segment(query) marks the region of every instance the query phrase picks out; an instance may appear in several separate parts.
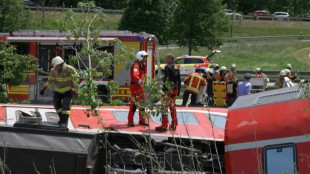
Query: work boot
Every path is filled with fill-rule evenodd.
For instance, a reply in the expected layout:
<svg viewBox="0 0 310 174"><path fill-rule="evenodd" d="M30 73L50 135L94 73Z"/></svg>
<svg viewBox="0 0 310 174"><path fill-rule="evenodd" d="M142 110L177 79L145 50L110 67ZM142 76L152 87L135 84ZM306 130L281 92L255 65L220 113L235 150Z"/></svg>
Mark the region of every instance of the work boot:
<svg viewBox="0 0 310 174"><path fill-rule="evenodd" d="M62 122L59 122L58 125L60 127L67 127L67 124Z"/></svg>
<svg viewBox="0 0 310 174"><path fill-rule="evenodd" d="M134 123L132 122L128 122L128 127L134 127Z"/></svg>
<svg viewBox="0 0 310 174"><path fill-rule="evenodd" d="M172 125L170 125L169 128L170 131L175 131L176 130L176 126Z"/></svg>
<svg viewBox="0 0 310 174"><path fill-rule="evenodd" d="M139 125L142 126L150 126L148 125L150 124L145 121L141 122L143 121L139 121Z"/></svg>
<svg viewBox="0 0 310 174"><path fill-rule="evenodd" d="M160 127L156 127L155 130L161 132L167 132L167 128L163 126L158 126Z"/></svg>

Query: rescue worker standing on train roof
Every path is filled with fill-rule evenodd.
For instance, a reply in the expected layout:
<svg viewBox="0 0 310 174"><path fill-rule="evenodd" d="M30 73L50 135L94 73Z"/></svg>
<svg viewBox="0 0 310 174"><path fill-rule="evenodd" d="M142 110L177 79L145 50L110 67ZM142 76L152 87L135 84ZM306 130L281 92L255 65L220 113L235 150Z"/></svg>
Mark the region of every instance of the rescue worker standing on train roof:
<svg viewBox="0 0 310 174"><path fill-rule="evenodd" d="M170 131L175 131L178 124L177 118L177 114L175 104L176 97L179 96L180 92L181 84L181 80L179 67L175 64L174 60L174 56L171 54L167 54L165 57L165 61L166 63L163 80L163 90L165 94L166 101L167 107L166 107L162 117L162 125L158 127L155 128L156 131L165 132L168 130L168 107L170 108L172 121L170 126L169 127ZM170 90L168 86L172 86Z"/></svg>
<svg viewBox="0 0 310 174"><path fill-rule="evenodd" d="M197 95L199 94L200 90L201 87L206 85L206 81L202 75L200 74L201 70L201 68L200 67L196 67L195 72L193 72L189 74L185 77L184 82L186 85L186 89L183 95L183 101L182 106L186 106L190 93L191 95L191 101L190 105L192 106L196 105Z"/></svg>
<svg viewBox="0 0 310 174"><path fill-rule="evenodd" d="M147 60L148 54L144 51L139 51L136 55L136 59L134 63L131 67L130 74L130 78L131 80L129 88L131 93L131 98L132 98L128 115L128 126L130 127L134 127L134 120L133 120L137 107L136 103L143 102L145 99L145 94L142 85L143 84L146 71L145 70L145 64ZM145 116L141 113L144 112L144 108L139 108L139 125L146 126L148 126Z"/></svg>
<svg viewBox="0 0 310 174"><path fill-rule="evenodd" d="M44 87L41 89L40 94L44 96L44 91L53 83L55 83L56 89L53 97L53 101L54 107L59 116L59 123L58 121L59 126L67 127L69 115L70 115L71 100L77 86L78 77L78 73L76 72L75 68L69 65L67 65L61 57L58 56L52 59L52 65L53 67L49 74L48 80Z"/></svg>

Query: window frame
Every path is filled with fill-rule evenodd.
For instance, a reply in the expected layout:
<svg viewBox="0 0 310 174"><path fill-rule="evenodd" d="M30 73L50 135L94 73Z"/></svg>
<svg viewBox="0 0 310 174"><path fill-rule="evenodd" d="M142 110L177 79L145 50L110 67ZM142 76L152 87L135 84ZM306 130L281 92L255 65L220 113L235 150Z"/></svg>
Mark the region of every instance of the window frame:
<svg viewBox="0 0 310 174"><path fill-rule="evenodd" d="M293 148L293 153L294 169L294 173L297 172L298 172L298 167L297 148L296 144L292 143L286 143L284 144L280 144L270 145L263 147L262 154L263 163L262 164L264 174L268 174L267 165L267 150L280 148L291 147Z"/></svg>

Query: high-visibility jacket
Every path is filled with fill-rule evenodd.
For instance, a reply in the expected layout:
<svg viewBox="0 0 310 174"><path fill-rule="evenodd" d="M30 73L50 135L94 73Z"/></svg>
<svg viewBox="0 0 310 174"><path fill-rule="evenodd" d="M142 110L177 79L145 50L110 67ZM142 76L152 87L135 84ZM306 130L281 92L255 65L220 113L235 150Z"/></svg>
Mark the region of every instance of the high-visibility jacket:
<svg viewBox="0 0 310 174"><path fill-rule="evenodd" d="M205 86L206 85L206 81L203 76L196 72L194 72L189 74L185 77L184 81L186 85L187 83L186 91L196 94L198 94L200 90L201 85L202 86Z"/></svg>
<svg viewBox="0 0 310 174"><path fill-rule="evenodd" d="M55 91L62 94L70 90L71 90L72 87L76 87L77 86L78 78L78 74L75 69L75 68L71 66L64 63L61 71L60 72L54 67L50 72L47 83L45 85L46 89L47 88L53 83L55 83L56 88Z"/></svg>
<svg viewBox="0 0 310 174"><path fill-rule="evenodd" d="M137 59L132 66L130 72L131 85L132 84L137 84L138 80L140 80L144 81L145 73L145 72L143 64L141 64Z"/></svg>

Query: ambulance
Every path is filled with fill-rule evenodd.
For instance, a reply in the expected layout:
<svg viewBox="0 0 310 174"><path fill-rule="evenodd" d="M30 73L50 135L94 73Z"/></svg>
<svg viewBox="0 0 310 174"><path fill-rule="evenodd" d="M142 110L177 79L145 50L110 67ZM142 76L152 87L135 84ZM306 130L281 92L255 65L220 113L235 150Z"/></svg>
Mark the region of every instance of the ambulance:
<svg viewBox="0 0 310 174"><path fill-rule="evenodd" d="M49 71L52 69L51 60L56 56L61 56L67 63L69 56L76 54L73 48L81 48L85 42L85 38L73 39L68 40L66 37L68 34L57 31L51 31L21 30L10 34L6 33L0 33L0 39L9 42L16 47L19 54L29 54L37 58L39 62L39 67L43 69L43 73L38 73L30 72L30 80L18 86L7 86L7 90L8 96L12 99L38 101L42 101L47 102L52 100L52 88L48 89L45 96L40 96L39 93L40 90L47 80ZM155 61L157 58L157 49L158 43L157 39L154 35L142 32L143 33L133 33L129 31L101 31L99 40L101 41L101 45L98 45L101 51L106 51L114 55L119 52L119 45L115 44L114 40L120 40L125 48L136 51L143 50L148 52L147 75L149 77L154 78L154 73ZM127 61L116 66L111 67L112 75L109 77L99 81L95 81L98 86L98 92L102 99L103 100L107 100L107 89L105 85L112 79L120 85L118 92L113 96L128 101L130 97L129 87L130 83L129 71L126 67ZM83 85L83 81L81 78L80 85Z"/></svg>
<svg viewBox="0 0 310 174"><path fill-rule="evenodd" d="M211 59L212 55L213 57L216 53L220 53L222 51L218 50L213 50L210 54L204 57L205 56L192 56L184 55L176 58L175 61L180 70L181 78L182 82L186 75L187 75L190 73L195 72L196 67L201 67L202 71L205 72L213 72L212 66L213 67ZM165 64L161 64L160 67L163 71L164 70ZM155 68L157 71L157 67L155 64Z"/></svg>

